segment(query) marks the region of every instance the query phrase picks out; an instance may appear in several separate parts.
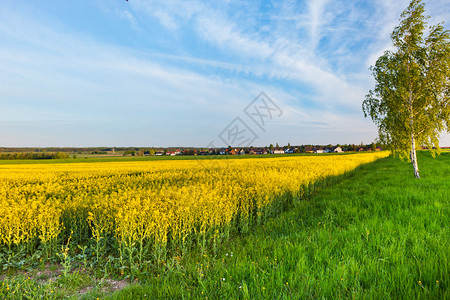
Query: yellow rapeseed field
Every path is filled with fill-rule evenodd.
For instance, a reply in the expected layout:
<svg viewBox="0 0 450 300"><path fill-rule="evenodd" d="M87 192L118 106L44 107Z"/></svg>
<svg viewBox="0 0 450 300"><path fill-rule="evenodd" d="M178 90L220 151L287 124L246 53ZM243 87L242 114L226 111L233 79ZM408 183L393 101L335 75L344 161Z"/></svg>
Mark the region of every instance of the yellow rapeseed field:
<svg viewBox="0 0 450 300"><path fill-rule="evenodd" d="M98 258L114 251L121 258L127 257L141 261L150 255L159 259L163 258L168 248L187 251L194 243L198 245L214 245L234 231L244 232L253 224L258 224L268 217L279 212L315 182L328 176L341 174L358 166L389 155L385 152L346 155L316 156L291 156L270 158L203 160L176 160L49 164L0 165L0 249L14 249L24 246L30 253L40 247L51 256L56 247L51 246L66 241L70 235L72 243L89 245Z"/></svg>

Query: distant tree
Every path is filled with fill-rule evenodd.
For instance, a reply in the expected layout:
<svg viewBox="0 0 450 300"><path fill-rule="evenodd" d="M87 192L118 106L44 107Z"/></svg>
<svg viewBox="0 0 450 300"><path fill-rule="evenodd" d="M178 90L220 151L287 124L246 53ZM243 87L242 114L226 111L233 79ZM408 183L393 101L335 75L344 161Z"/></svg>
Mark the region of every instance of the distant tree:
<svg viewBox="0 0 450 300"><path fill-rule="evenodd" d="M54 158L59 159L65 159L69 158L69 155L66 153L60 152L56 152L58 153L54 154Z"/></svg>
<svg viewBox="0 0 450 300"><path fill-rule="evenodd" d="M445 130L450 131L450 40L449 31L444 29L442 23L427 28L426 19L430 17L425 15L425 6L422 0L412 0L401 16L400 24L395 29L390 36L396 51L386 51L371 68L376 83L374 90L370 90L363 103L363 110L365 117L370 116L378 127L379 141L404 158L409 157L413 167L415 177L420 178L416 152L416 148L425 145L429 148L433 155L440 152L439 143L439 134Z"/></svg>
<svg viewBox="0 0 450 300"><path fill-rule="evenodd" d="M280 144L276 143L276 148L279 148L279 145Z"/></svg>
<svg viewBox="0 0 450 300"><path fill-rule="evenodd" d="M140 149L134 153L136 153L136 156L144 156L145 150L146 149Z"/></svg>
<svg viewBox="0 0 450 300"><path fill-rule="evenodd" d="M126 150L123 154L123 156L134 156L136 155L136 151L134 150Z"/></svg>
<svg viewBox="0 0 450 300"><path fill-rule="evenodd" d="M155 156L155 151L152 147L149 151L149 155L153 156L154 154Z"/></svg>

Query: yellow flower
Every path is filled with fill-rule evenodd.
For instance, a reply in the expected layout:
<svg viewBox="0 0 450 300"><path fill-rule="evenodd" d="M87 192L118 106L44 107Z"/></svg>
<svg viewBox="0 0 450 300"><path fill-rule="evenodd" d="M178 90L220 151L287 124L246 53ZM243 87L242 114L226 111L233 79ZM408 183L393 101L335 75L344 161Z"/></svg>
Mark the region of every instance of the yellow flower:
<svg viewBox="0 0 450 300"><path fill-rule="evenodd" d="M187 245L191 239L200 240L204 237L211 238L215 246L228 237L239 215L239 230L246 231L254 220L261 223L279 209L280 195L300 196L307 187L327 176L338 175L390 154L377 152L340 156L297 156L273 158L210 160L203 165L196 160L133 161L65 164L13 164L0 166L0 243L7 247L32 243L37 239L44 245L50 245L60 239L68 240L64 233L70 228L71 235L80 236L89 231L92 237L94 247L100 245L104 239L113 237L119 246L139 252L140 246L149 245L163 252L169 242L178 245ZM90 249L94 254L98 249Z"/></svg>

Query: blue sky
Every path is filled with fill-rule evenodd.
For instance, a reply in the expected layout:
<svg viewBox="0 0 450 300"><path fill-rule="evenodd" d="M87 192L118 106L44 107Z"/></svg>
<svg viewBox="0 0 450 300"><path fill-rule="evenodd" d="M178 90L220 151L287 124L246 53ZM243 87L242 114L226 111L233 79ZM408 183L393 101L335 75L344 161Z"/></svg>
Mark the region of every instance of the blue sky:
<svg viewBox="0 0 450 300"><path fill-rule="evenodd" d="M0 146L206 146L212 142L215 146L224 146L219 136L237 118L255 134L254 145L283 144L324 144L372 142L376 136L376 129L371 120L363 117L361 106L364 97L375 84L368 69L384 51L392 47L389 36L410 1L404 0L351 1L337 0L277 1L181 1L110 0L36 1L1 0L0 8ZM245 110L261 92L265 93L282 112L267 119L264 127L258 127ZM450 18L450 1L430 0L426 5L430 25ZM440 145L450 146L450 139L446 134Z"/></svg>

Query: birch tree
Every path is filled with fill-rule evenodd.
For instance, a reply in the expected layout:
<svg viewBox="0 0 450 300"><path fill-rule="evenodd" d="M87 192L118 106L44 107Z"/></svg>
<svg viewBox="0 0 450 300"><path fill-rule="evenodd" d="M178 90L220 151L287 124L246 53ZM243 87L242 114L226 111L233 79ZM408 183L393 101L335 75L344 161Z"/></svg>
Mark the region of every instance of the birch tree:
<svg viewBox="0 0 450 300"><path fill-rule="evenodd" d="M449 31L445 29L443 23L432 26L427 25L428 16L425 15L425 6L422 0L412 0L407 8L401 14L400 23L391 34L391 39L395 50L385 52L370 69L375 79L375 88L367 94L363 103L363 110L365 117L370 116L378 128L378 139L402 158L406 158L411 161L415 177L420 178L416 150L421 146L428 146L434 158L436 153L440 154L439 139L441 132L450 130L450 44Z"/></svg>

